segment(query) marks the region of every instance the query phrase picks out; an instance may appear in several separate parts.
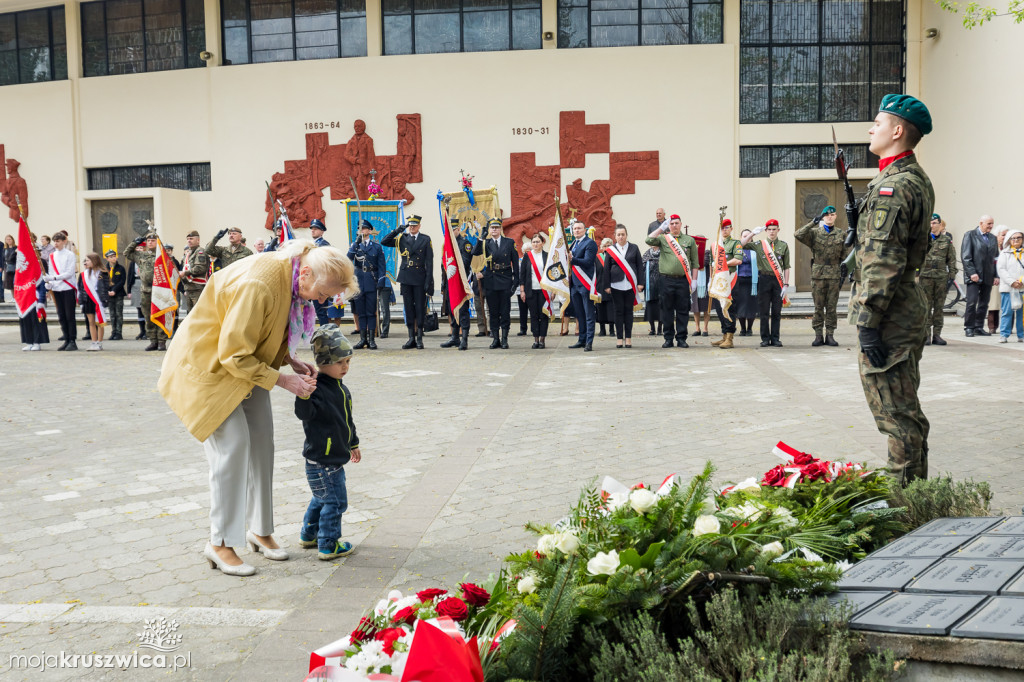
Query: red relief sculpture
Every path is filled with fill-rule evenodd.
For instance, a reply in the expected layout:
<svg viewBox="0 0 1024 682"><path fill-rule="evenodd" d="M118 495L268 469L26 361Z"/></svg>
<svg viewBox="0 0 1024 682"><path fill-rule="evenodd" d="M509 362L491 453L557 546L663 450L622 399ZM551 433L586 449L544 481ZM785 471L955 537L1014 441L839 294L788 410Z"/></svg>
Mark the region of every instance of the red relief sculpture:
<svg viewBox="0 0 1024 682"><path fill-rule="evenodd" d="M27 220L29 214L27 182L21 177L18 171L20 162L13 158L6 159L4 145L0 145L0 201L9 208L9 218L16 223L20 218L18 201L21 203L21 212Z"/></svg>
<svg viewBox="0 0 1024 682"><path fill-rule="evenodd" d="M622 194L634 194L637 180L658 180L660 171L659 151L610 152L610 124L586 124L584 111L565 111L560 113L559 138L559 165L537 166L535 153L510 153L511 217L503 221L505 235L516 240L517 244L539 231L545 231L552 224L556 195L560 196L563 223L573 215L586 224L595 226L597 239L612 235L616 224L611 205L612 197ZM586 167L586 154L609 153L609 179L592 181L590 189L584 189L582 179L577 179L560 191L561 169Z"/></svg>
<svg viewBox="0 0 1024 682"><path fill-rule="evenodd" d="M396 117L398 137L396 155L376 156L373 139L366 132L366 125L361 119L354 122L354 134L345 144L330 145L328 133L310 133L306 135L306 159L284 161L284 172L273 175L270 185L274 198L282 201L294 227L308 227L310 219L325 217L321 199L323 191L329 187L331 200L355 199L350 178L354 179L361 199L367 199L366 188L369 183L371 170L377 170L376 180L381 187L379 199L405 199L407 204L416 198L407 188L408 184L423 182L422 167L422 130L419 114L401 114ZM269 196L265 200L266 228L272 230L274 215Z"/></svg>

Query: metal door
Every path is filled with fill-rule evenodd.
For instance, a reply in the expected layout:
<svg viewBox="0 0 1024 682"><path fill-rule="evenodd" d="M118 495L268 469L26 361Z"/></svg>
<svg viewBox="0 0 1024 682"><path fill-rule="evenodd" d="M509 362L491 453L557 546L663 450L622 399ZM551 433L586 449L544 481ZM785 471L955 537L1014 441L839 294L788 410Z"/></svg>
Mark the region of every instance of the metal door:
<svg viewBox="0 0 1024 682"><path fill-rule="evenodd" d="M139 236L146 234L148 228L145 220L153 220L153 198L138 199L97 200L91 202L92 229L90 250L98 252L101 248L103 234L117 234L118 256L123 258L123 253L127 246Z"/></svg>
<svg viewBox="0 0 1024 682"><path fill-rule="evenodd" d="M831 205L837 208L837 218L835 227L845 234L848 228L848 224L844 208L846 201L843 183L837 180L797 181L796 186L796 224L793 229L798 229L818 215L826 206ZM811 287L811 250L797 241L794 245L796 284L798 291L809 291ZM861 180L852 180L851 184L858 198L866 191L867 181ZM844 288L848 288L848 283L844 283Z"/></svg>

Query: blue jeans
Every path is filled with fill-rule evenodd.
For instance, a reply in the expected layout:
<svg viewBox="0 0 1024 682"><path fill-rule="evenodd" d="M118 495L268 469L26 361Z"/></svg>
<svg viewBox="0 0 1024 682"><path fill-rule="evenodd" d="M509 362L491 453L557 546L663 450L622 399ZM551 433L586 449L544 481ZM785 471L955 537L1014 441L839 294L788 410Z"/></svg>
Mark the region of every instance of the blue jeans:
<svg viewBox="0 0 1024 682"><path fill-rule="evenodd" d="M342 536L341 519L342 515L347 509L347 496L345 472L343 466L325 466L306 460L306 477L312 493L312 497L304 517L300 537L304 540L311 540L316 537L319 551L330 552L334 550L336 543Z"/></svg>
<svg viewBox="0 0 1024 682"><path fill-rule="evenodd" d="M1024 338L1024 310L1020 309L1014 311L1011 307L1010 298L1010 293L1004 291L1000 296L1001 307L1000 316L1000 325L999 332L1002 337L1009 338L1016 326L1016 334L1018 338Z"/></svg>
<svg viewBox="0 0 1024 682"><path fill-rule="evenodd" d="M572 303L576 319L579 325L579 332L578 343L593 343L595 330L596 306L590 298L590 293L588 289L580 285L573 283L571 290Z"/></svg>

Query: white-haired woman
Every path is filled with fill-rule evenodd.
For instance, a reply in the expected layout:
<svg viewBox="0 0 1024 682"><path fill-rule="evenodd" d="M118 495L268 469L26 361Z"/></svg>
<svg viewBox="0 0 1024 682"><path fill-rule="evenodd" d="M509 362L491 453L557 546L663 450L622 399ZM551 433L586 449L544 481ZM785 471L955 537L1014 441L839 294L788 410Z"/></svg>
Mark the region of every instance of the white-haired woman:
<svg viewBox="0 0 1024 682"><path fill-rule="evenodd" d="M352 263L340 249L317 246L310 240L292 240L272 253L240 260L214 274L207 285L203 296L178 329L164 361L158 387L166 402L204 447L210 466L211 508L211 538L204 553L211 566L229 575L252 575L256 569L239 559L234 549L247 543L270 560L285 560L289 556L274 540L272 489L273 461L273 423L269 393L276 385L300 397L308 397L315 388L316 367L297 358L297 349L308 344L317 320L311 301L325 302L341 292L353 295L358 291ZM287 361L295 374L282 374L278 369Z"/></svg>
<svg viewBox="0 0 1024 682"><path fill-rule="evenodd" d="M1024 305L1022 305L1022 292L1024 292L1024 233L1019 230L1008 230L1003 243L1003 247L997 259L996 271L999 282L999 289L1001 301L1000 320L1000 341L1005 344L1015 330L1018 342L1024 342Z"/></svg>

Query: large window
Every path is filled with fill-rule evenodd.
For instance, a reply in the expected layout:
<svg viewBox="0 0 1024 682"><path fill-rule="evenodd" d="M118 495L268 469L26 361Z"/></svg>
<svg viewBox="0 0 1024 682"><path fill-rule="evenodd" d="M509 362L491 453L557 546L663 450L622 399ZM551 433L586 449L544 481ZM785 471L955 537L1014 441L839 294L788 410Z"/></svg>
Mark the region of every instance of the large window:
<svg viewBox="0 0 1024 682"><path fill-rule="evenodd" d="M193 191L211 191L211 168L210 163L182 164L100 168L88 169L88 190L132 189L153 187Z"/></svg>
<svg viewBox="0 0 1024 682"><path fill-rule="evenodd" d="M366 0L221 0L225 59L226 64L258 63L362 56L366 56Z"/></svg>
<svg viewBox="0 0 1024 682"><path fill-rule="evenodd" d="M740 123L759 123L869 121L884 94L904 91L904 0L741 0L740 43Z"/></svg>
<svg viewBox="0 0 1024 682"><path fill-rule="evenodd" d="M774 146L740 146L740 178L767 177L773 173L789 170L824 169L834 168L834 145L778 145ZM877 156L869 152L867 144L843 146L845 161L853 168L863 168L876 167L879 160Z"/></svg>
<svg viewBox="0 0 1024 682"><path fill-rule="evenodd" d="M723 0L558 0L558 47L563 48L634 46L643 45L672 45L696 43L721 43L723 39Z"/></svg>
<svg viewBox="0 0 1024 682"><path fill-rule="evenodd" d="M382 0L383 26L383 51L386 55L533 49L541 49L541 0Z"/></svg>
<svg viewBox="0 0 1024 682"><path fill-rule="evenodd" d="M5 85L67 79L67 65L65 15L63 7L53 7L28 11L0 14L0 85Z"/></svg>
<svg viewBox="0 0 1024 682"><path fill-rule="evenodd" d="M203 0L103 0L96 2L85 2L81 6L84 76L96 76L148 72L199 67L204 66L199 54L205 50L205 20Z"/></svg>

